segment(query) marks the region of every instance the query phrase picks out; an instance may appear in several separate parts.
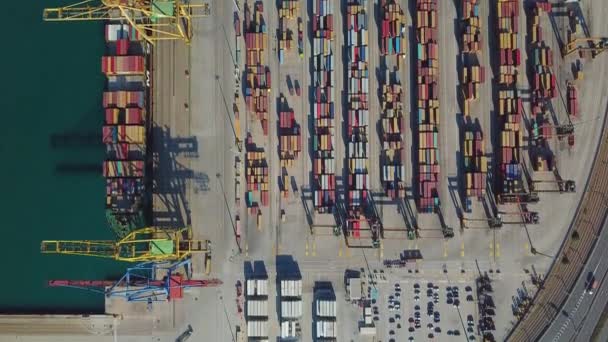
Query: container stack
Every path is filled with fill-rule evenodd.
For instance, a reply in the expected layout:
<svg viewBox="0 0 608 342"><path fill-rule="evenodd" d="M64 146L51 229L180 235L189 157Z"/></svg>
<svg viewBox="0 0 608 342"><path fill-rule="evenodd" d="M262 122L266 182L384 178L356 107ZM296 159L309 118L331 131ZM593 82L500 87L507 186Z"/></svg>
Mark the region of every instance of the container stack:
<svg viewBox="0 0 608 342"><path fill-rule="evenodd" d="M268 340L269 335L268 318L269 314L268 301L269 303L268 281L267 277L260 279L247 279L245 293L246 309L247 336L250 340L261 341Z"/></svg>
<svg viewBox="0 0 608 342"><path fill-rule="evenodd" d="M479 16L479 4L477 0L462 0L462 18L463 26L461 34L462 35L461 50L462 65L461 74L461 85L464 99L463 104L464 106L463 111L464 115L469 115L469 101L478 99L479 93L480 85L485 82L485 68L479 65L482 39L481 32L481 22Z"/></svg>
<svg viewBox="0 0 608 342"><path fill-rule="evenodd" d="M285 52L291 50L294 32L288 28L290 21L299 16L299 0L280 0L279 3L279 29L278 36L279 48L278 55L280 64L284 64Z"/></svg>
<svg viewBox="0 0 608 342"><path fill-rule="evenodd" d="M141 46L138 44L132 44L132 42L141 42L142 38L137 30L128 24L112 24L114 23L105 25L105 40L110 51L110 55L124 56L134 52L132 48L130 52L131 46Z"/></svg>
<svg viewBox="0 0 608 342"><path fill-rule="evenodd" d="M476 53L481 51L482 38L481 31L481 23L479 15L479 0L462 0L463 27L462 38L462 51L465 53Z"/></svg>
<svg viewBox="0 0 608 342"><path fill-rule="evenodd" d="M398 76L398 72L394 74L395 79L391 79L389 71L387 69L385 79L389 83L382 86L381 104L382 112L381 124L382 128L382 148L383 152L382 181L387 194L391 199L401 198L405 198L405 152L402 134L404 126L404 120L402 98L402 88Z"/></svg>
<svg viewBox="0 0 608 342"><path fill-rule="evenodd" d="M312 19L313 39L313 76L312 80L314 101L312 106L313 124L312 138L313 150L313 204L318 213L332 213L335 205L335 188L334 111L335 92L334 85L335 81L333 75L335 59L332 46L334 34L333 25L333 0L313 0L313 15Z"/></svg>
<svg viewBox="0 0 608 342"><path fill-rule="evenodd" d="M465 104L468 101L475 100L479 98L479 93L480 85L485 82L485 68L478 65L474 65L474 63L463 63L465 64L462 69L462 81ZM468 107L465 111L465 115L469 115ZM466 56L463 60L467 60Z"/></svg>
<svg viewBox="0 0 608 342"><path fill-rule="evenodd" d="M486 184L488 165L488 160L485 154L484 142L483 140L482 133L478 131L476 132L468 130L469 131L465 131L463 144L464 156L464 164L466 183L466 197L471 197L482 198L486 193Z"/></svg>
<svg viewBox="0 0 608 342"><path fill-rule="evenodd" d="M303 313L302 288L302 281L300 276L291 276L280 280L280 294L281 308L280 312L281 322L281 338L286 339L297 339L298 334L297 331L299 325L299 321Z"/></svg>
<svg viewBox="0 0 608 342"><path fill-rule="evenodd" d="M264 150L255 146L252 141L251 136L248 136L247 141L246 163L245 176L246 176L247 192L246 197L247 207L252 209L252 213L256 212L256 206L252 196L254 192L259 191L259 196L262 206L268 206L269 202L269 168Z"/></svg>
<svg viewBox="0 0 608 342"><path fill-rule="evenodd" d="M245 6L245 28L244 26L246 49L246 66L245 99L249 112L253 113L260 122L265 136L268 135L268 109L269 100L268 96L270 91L271 85L270 69L264 63L264 50L267 48L268 42L266 25L263 16L263 2L257 1L254 6L253 17L249 6Z"/></svg>
<svg viewBox="0 0 608 342"><path fill-rule="evenodd" d="M519 11L519 0L498 0L497 5L497 30L499 46L499 72L498 83L501 85L514 85L517 77L517 68L521 63L521 55L517 43Z"/></svg>
<svg viewBox="0 0 608 342"><path fill-rule="evenodd" d="M348 82L348 119L347 134L348 140L347 153L349 173L348 178L347 207L352 216L358 216L367 202L367 195L370 183L368 167L369 145L368 135L369 125L369 107L368 103L369 91L369 74L368 63L369 57L368 34L368 16L366 12L367 1L351 0L347 2L346 24L347 36L346 42L349 59L346 70Z"/></svg>
<svg viewBox="0 0 608 342"><path fill-rule="evenodd" d="M439 206L438 182L440 177L438 140L439 124L438 75L439 70L437 37L437 13L438 7L437 0L416 0L416 9L417 77L417 98L418 162L418 207L421 212L428 213L436 211Z"/></svg>
<svg viewBox="0 0 608 342"><path fill-rule="evenodd" d="M382 15L381 24L380 50L382 55L395 55L399 56L405 54L404 36L405 34L405 18L404 13L398 1L394 0L381 0Z"/></svg>
<svg viewBox="0 0 608 342"><path fill-rule="evenodd" d="M532 84L532 115L543 115L545 102L557 96L556 81L556 76L552 73L553 59L553 54L550 48L546 46L542 36L542 27L540 23L540 13L547 8L546 3L538 3L532 8L529 18L529 36L530 40L529 63L533 75Z"/></svg>
<svg viewBox="0 0 608 342"><path fill-rule="evenodd" d="M523 106L522 101L517 94L517 89L510 89L506 90L500 90L498 95L500 121L502 124L500 144L501 148L500 159L500 176L499 191L504 194L514 194L523 192L523 185L522 181L520 152L523 145L523 133L521 129L521 122Z"/></svg>
<svg viewBox="0 0 608 342"><path fill-rule="evenodd" d="M279 155L282 167L289 167L293 166L293 161L298 158L300 152L302 147L301 134L300 125L296 123L294 111L288 107L285 97L281 97L281 103L279 107Z"/></svg>
<svg viewBox="0 0 608 342"><path fill-rule="evenodd" d="M568 114L571 116L578 116L578 93L576 88L574 84L572 83L568 83L567 87L568 101Z"/></svg>
<svg viewBox="0 0 608 342"><path fill-rule="evenodd" d="M143 77L146 69L144 56L135 54L131 55L126 54L141 51L141 38L138 32L128 24L108 23L105 27L105 38L108 49L108 55L102 57L102 72L108 77L108 88L113 90L103 92L104 124L102 131L102 141L106 147L106 157L102 167L102 173L106 181L106 208L112 215L117 216L139 214L142 208L145 187L146 125L146 96L144 92ZM139 82L129 82L129 91L125 83L116 81L122 77L127 77L133 80L138 78ZM133 84L139 84L138 89L133 89Z"/></svg>

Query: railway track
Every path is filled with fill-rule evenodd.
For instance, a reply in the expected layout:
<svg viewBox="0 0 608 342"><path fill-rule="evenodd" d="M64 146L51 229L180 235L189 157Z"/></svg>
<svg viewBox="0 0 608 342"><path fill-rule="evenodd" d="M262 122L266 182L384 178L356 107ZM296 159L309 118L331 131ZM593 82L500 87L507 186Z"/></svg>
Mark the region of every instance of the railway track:
<svg viewBox="0 0 608 342"><path fill-rule="evenodd" d="M608 214L608 128L604 120L601 136L585 191L575 215L570 228L557 256L545 278L543 287L537 292L529 310L511 331L507 337L508 341L520 342L536 341L540 339L562 307L594 247L605 218ZM572 239L572 233L576 230L579 234L579 239Z"/></svg>

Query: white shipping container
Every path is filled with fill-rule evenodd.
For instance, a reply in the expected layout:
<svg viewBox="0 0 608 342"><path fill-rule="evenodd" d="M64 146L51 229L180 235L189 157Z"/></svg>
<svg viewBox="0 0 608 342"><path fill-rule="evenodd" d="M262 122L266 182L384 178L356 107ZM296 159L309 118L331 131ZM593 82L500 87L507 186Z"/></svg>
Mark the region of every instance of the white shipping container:
<svg viewBox="0 0 608 342"><path fill-rule="evenodd" d="M118 32L123 30L122 29L122 25L120 24L110 24L106 25L106 40L112 42L117 41L118 37Z"/></svg>
<svg viewBox="0 0 608 342"><path fill-rule="evenodd" d="M247 306L247 316L250 317L268 317L268 301L266 300L247 300L246 304Z"/></svg>
<svg viewBox="0 0 608 342"><path fill-rule="evenodd" d="M281 338L291 338L296 337L296 321L285 321L281 322Z"/></svg>
<svg viewBox="0 0 608 342"><path fill-rule="evenodd" d="M336 322L332 321L318 321L317 320L316 325L317 338L335 338L337 337L336 332Z"/></svg>
<svg viewBox="0 0 608 342"><path fill-rule="evenodd" d="M281 303L281 317L287 319L296 319L302 317L302 301L300 300L294 301L290 301L282 300Z"/></svg>
<svg viewBox="0 0 608 342"><path fill-rule="evenodd" d="M268 337L268 321L266 320L250 320L248 321L247 322L247 336L250 337Z"/></svg>
<svg viewBox="0 0 608 342"><path fill-rule="evenodd" d="M246 292L247 296L268 296L267 280L261 279L248 279L246 283Z"/></svg>
<svg viewBox="0 0 608 342"><path fill-rule="evenodd" d="M337 313L336 305L336 301L332 300L326 300L318 299L316 302L316 315L320 317L336 317Z"/></svg>

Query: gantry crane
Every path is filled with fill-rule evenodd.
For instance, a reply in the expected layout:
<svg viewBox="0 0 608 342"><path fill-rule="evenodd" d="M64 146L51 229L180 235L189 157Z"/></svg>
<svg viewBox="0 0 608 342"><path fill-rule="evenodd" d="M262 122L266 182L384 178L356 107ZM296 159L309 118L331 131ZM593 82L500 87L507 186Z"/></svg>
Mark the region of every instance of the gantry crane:
<svg viewBox="0 0 608 342"><path fill-rule="evenodd" d="M192 272L191 257L175 263L165 262L149 262L141 263L127 269L126 273L118 280L50 280L47 284L51 287L67 287L80 289L102 294L108 297L121 297L130 302L139 302L144 301L149 302L174 300L182 298L183 289L195 287L216 287L221 285L222 281L218 279L194 280L189 278ZM177 271L183 267L185 271L185 277Z"/></svg>
<svg viewBox="0 0 608 342"><path fill-rule="evenodd" d="M572 39L569 43L564 46L562 53L564 57L569 55L577 51L591 51L594 57L600 53L608 49L608 38L604 37L590 37L588 38L578 38Z"/></svg>
<svg viewBox="0 0 608 342"><path fill-rule="evenodd" d="M209 3L193 4L188 0L85 0L74 4L57 8L44 8L43 13L43 21L84 21L107 20L125 20L147 41L154 45L155 41L168 40L182 40L189 44L193 34L192 19L210 15L210 8Z"/></svg>
<svg viewBox="0 0 608 342"><path fill-rule="evenodd" d="M196 253L206 253L206 259L210 259L210 240L193 240L191 229L187 228L167 230L153 227L149 227L133 231L119 241L103 240L47 240L41 242L41 252L47 254L61 254L90 256L108 258L120 261L136 262L182 260Z"/></svg>

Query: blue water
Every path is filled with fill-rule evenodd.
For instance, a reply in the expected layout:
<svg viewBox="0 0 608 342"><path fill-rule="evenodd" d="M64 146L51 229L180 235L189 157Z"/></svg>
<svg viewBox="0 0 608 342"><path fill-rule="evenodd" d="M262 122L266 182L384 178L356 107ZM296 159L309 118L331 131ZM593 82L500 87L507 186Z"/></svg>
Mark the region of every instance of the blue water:
<svg viewBox="0 0 608 342"><path fill-rule="evenodd" d="M2 196L0 203L2 216L0 250L3 283L0 287L0 312L94 312L103 310L103 297L71 289L48 288L45 283L50 279L100 279L121 274L125 265L109 260L74 256L44 255L40 254L40 241L44 239L114 239L106 224L104 213L104 181L99 171L87 169L100 165L104 157L104 148L100 141L89 146L51 146L53 135L73 132L100 136L103 115L101 105L104 78L100 70L100 59L105 49L102 23L51 23L42 21L42 6L56 6L70 2L59 0L35 1L30 0L3 3L3 48L0 57L3 67L0 85L0 109L3 129L0 137ZM59 172L56 167L67 164L85 167L83 171Z"/></svg>

